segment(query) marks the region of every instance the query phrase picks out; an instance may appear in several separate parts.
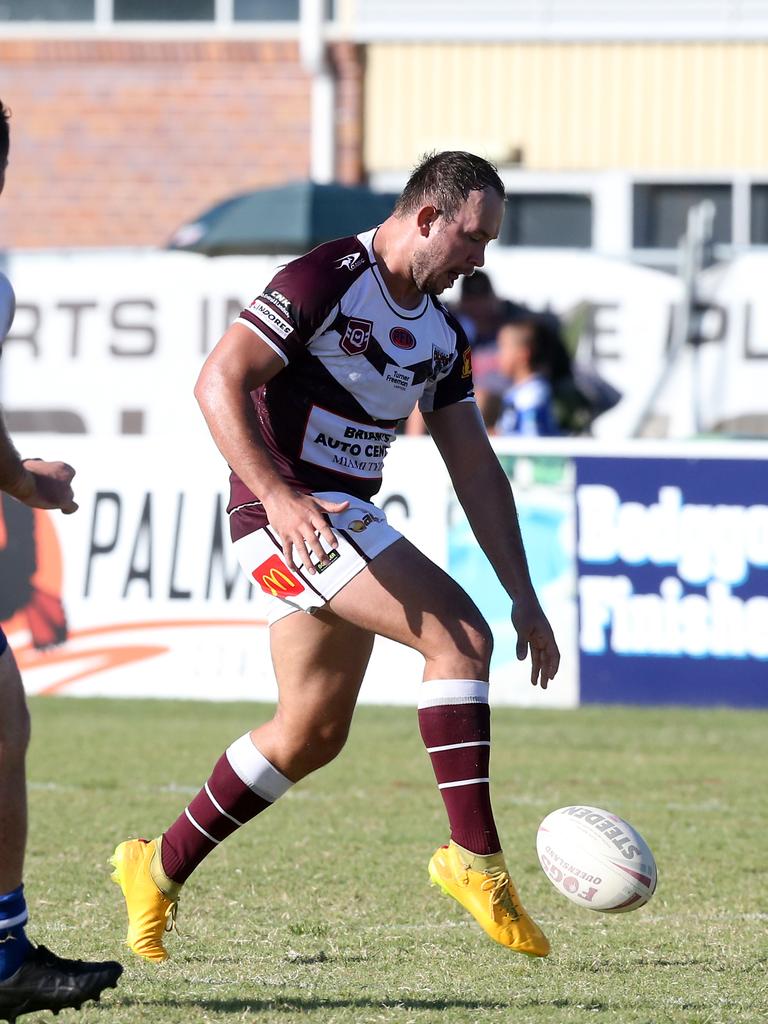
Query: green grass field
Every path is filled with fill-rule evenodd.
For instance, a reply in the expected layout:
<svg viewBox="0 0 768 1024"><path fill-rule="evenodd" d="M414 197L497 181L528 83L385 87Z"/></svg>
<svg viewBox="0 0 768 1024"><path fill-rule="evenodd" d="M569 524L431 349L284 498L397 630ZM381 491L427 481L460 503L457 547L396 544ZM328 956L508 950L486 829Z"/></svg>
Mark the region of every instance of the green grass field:
<svg viewBox="0 0 768 1024"><path fill-rule="evenodd" d="M447 838L443 809L417 729L414 710L360 708L348 746L335 763L293 789L281 802L215 851L188 884L179 909L180 936L170 936L171 960L157 967L136 959L122 945L125 930L122 896L109 880L108 858L117 842L132 835L154 836L173 820L205 778L215 758L231 740L272 713L267 706L132 701L39 699L31 701L34 727L30 763L31 830L26 877L32 936L63 955L122 958L126 968L119 989L78 1017L87 1022L323 1022L473 1022L643 1024L754 1024L768 1019L766 714L711 711L593 708L572 712L496 710L493 748L494 806L513 874L527 906L550 936L554 952L546 961L530 961L492 944L462 909L429 885L425 866L434 848ZM556 892L539 868L534 848L537 824L550 809L573 802L594 803L626 816L644 835L656 854L661 882L650 905L634 913L609 917L575 907Z"/></svg>

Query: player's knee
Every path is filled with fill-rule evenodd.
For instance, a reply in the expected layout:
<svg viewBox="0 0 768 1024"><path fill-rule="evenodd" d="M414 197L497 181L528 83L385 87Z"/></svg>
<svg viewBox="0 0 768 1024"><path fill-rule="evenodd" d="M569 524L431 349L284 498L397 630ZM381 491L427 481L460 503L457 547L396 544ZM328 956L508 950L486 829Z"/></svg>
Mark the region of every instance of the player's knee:
<svg viewBox="0 0 768 1024"><path fill-rule="evenodd" d="M302 774L308 774L326 765L336 758L345 745L349 731L349 722L345 720L330 720L314 726L304 737L300 748L296 753L296 759L301 765Z"/></svg>
<svg viewBox="0 0 768 1024"><path fill-rule="evenodd" d="M440 659L447 663L444 670L448 675L466 678L487 679L493 648L493 636L490 628L484 619L478 616L471 621L464 621L449 633L440 648Z"/></svg>
<svg viewBox="0 0 768 1024"><path fill-rule="evenodd" d="M481 618L479 622L473 625L472 644L475 656L487 670L489 668L494 646L494 640L492 631L486 620Z"/></svg>

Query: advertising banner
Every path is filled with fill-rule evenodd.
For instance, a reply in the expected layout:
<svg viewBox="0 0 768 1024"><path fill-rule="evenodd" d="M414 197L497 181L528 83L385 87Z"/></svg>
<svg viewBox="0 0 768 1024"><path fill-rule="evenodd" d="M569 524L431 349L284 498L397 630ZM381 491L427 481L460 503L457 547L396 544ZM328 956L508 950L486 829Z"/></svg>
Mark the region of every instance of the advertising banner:
<svg viewBox="0 0 768 1024"><path fill-rule="evenodd" d="M241 256L210 258L198 254L155 250L53 251L8 253L4 268L16 291L17 311L0 363L0 398L11 413L47 423L47 429L105 437L128 433L156 436L183 433L199 417L191 392L202 362L228 326L289 257ZM680 295L680 281L667 274L582 251L524 251L494 245L489 249L487 269L499 295L540 309L549 308L567 318L579 307L583 354L625 397L596 423L596 433L615 438L627 435L665 363L673 308ZM675 398L669 411L670 433L689 431L688 369L678 366L670 386ZM447 303L458 299L458 284L442 296Z"/></svg>
<svg viewBox="0 0 768 1024"><path fill-rule="evenodd" d="M491 670L491 703L571 708L579 703L684 704L768 707L768 508L764 484L768 453L763 445L638 443L610 448L583 441L494 442L513 487L533 582L554 629L562 654L561 671L546 693L529 683L529 664L516 661L510 601L479 548L431 439L398 437L392 447L378 500L392 524L466 589L493 628L495 647ZM78 468L75 484L80 510L73 516L33 511L3 495L0 506L0 615L31 693L273 700L276 695L261 593L242 576L227 535L227 468L202 427L180 441L139 438L95 439L32 435L15 439L23 454L65 458ZM362 702L414 705L424 664L419 654L379 638L361 693Z"/></svg>
<svg viewBox="0 0 768 1024"><path fill-rule="evenodd" d="M511 622L511 602L473 536L468 521L454 495L450 495L447 558L448 573L469 593L492 628L494 639L494 651L491 667L491 691L497 702L547 707L572 707L578 703L577 586L575 555L576 520L574 495L575 465L572 459L556 455L535 455L505 450L505 442L500 442L499 459L513 486L520 524L534 587L555 632L562 658L560 672L546 691L529 683L529 662L522 666L516 659L516 634ZM499 522L499 531L508 530L508 524Z"/></svg>
<svg viewBox="0 0 768 1024"><path fill-rule="evenodd" d="M581 701L768 707L768 504L766 500L766 461L735 458L577 458L580 685Z"/></svg>

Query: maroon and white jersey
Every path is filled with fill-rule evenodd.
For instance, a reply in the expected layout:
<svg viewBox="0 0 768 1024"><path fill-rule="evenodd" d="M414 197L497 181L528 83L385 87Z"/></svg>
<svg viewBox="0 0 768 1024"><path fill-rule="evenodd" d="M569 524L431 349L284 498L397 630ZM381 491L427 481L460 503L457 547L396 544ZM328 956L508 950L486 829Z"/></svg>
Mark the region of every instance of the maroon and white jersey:
<svg viewBox="0 0 768 1024"><path fill-rule="evenodd" d="M380 488L383 462L399 422L419 403L422 411L432 411L457 402L474 401L469 344L460 324L436 298L425 295L417 309L403 309L394 302L386 287L373 253L374 229L363 234L329 242L286 265L238 319L281 357L286 367L252 396L264 442L285 481L304 492L343 491L368 501ZM264 524L259 501L233 472L230 506L233 540Z"/></svg>

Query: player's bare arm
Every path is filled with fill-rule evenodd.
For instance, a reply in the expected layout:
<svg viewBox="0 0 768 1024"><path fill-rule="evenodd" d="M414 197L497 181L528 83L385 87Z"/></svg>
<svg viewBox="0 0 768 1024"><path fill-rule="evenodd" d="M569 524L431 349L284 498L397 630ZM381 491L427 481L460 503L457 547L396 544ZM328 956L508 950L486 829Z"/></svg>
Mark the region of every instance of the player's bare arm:
<svg viewBox="0 0 768 1024"><path fill-rule="evenodd" d="M435 412L425 413L425 421L447 467L458 498L466 513L474 534L513 602L512 620L518 636L517 656L522 661L530 648L532 665L531 682L545 688L558 671L560 656L552 629L541 607L531 582L511 487L490 444L478 410L473 402L453 404Z"/></svg>
<svg viewBox="0 0 768 1024"><path fill-rule="evenodd" d="M44 509L59 509L65 514L70 514L79 508L74 501L71 483L76 471L71 466L61 462L48 462L37 459L21 460L0 418L0 489L30 507Z"/></svg>
<svg viewBox="0 0 768 1024"><path fill-rule="evenodd" d="M325 556L320 537L333 549L337 542L324 513L344 511L348 504L325 501L297 491L284 482L263 443L249 395L280 372L284 365L280 356L245 327L236 323L227 330L204 364L195 387L195 394L215 443L231 468L263 504L271 525L280 538L287 563L292 569L297 567L295 557L310 574L315 571L310 558L312 553L319 562Z"/></svg>

